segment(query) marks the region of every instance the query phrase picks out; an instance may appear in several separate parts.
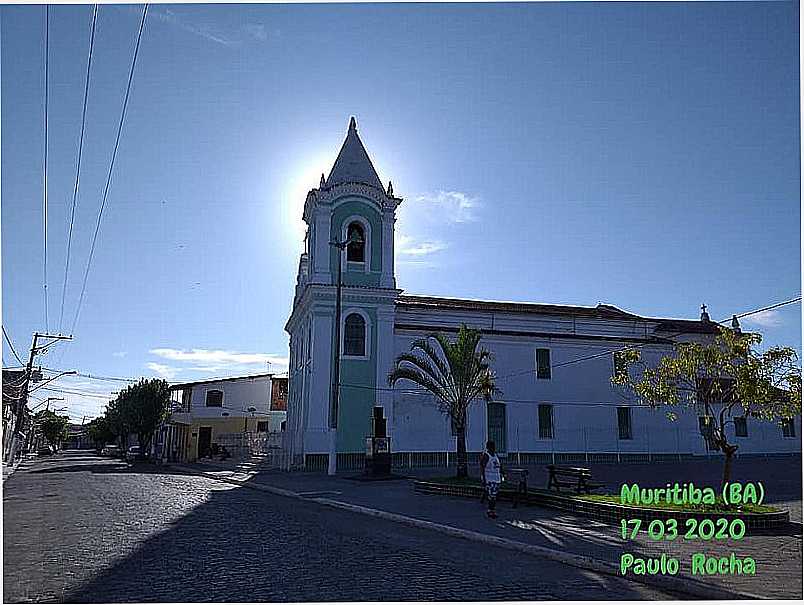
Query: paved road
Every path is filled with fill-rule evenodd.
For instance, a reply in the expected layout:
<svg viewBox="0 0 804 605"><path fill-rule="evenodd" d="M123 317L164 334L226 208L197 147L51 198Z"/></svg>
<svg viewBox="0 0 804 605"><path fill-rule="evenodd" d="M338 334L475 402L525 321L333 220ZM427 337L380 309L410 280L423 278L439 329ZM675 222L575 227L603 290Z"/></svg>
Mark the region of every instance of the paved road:
<svg viewBox="0 0 804 605"><path fill-rule="evenodd" d="M150 467L132 467L119 461L69 453L18 470L4 485L4 602L61 601L71 602L280 601L442 600L645 599L675 598L672 594L549 561L359 515L324 508L196 476L181 475Z"/></svg>

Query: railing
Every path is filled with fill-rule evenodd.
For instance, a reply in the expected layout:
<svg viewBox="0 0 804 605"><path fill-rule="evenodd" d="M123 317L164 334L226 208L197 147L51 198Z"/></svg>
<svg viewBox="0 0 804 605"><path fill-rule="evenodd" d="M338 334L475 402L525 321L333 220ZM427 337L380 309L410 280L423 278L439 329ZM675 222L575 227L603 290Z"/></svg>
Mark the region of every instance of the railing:
<svg viewBox="0 0 804 605"><path fill-rule="evenodd" d="M218 446L225 447L234 458L243 458L256 455L265 455L281 449L282 443L282 432L273 432L251 433L247 432L245 433L231 433L216 435L215 442Z"/></svg>

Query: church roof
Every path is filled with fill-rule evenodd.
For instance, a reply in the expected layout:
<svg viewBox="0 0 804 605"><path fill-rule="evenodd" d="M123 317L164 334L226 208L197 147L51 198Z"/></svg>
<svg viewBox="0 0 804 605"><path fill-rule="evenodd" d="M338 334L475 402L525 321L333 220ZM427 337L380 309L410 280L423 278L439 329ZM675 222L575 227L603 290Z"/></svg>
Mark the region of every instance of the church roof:
<svg viewBox="0 0 804 605"><path fill-rule="evenodd" d="M480 300L414 295L400 295L396 302L398 307L409 309L428 309L437 310L502 312L515 313L532 313L552 315L567 315L600 319L619 320L639 320L657 323L656 331L664 332L718 334L717 323L692 320L643 317L620 309L612 305L601 303L594 307L568 305Z"/></svg>
<svg viewBox="0 0 804 605"><path fill-rule="evenodd" d="M629 313L611 305L600 304L595 307L521 302L510 302L413 295L400 295L397 300L397 305L409 308L437 308L443 310L451 309L456 310L551 314L584 316L613 319L639 319L639 316Z"/></svg>
<svg viewBox="0 0 804 605"><path fill-rule="evenodd" d="M356 120L353 116L350 121L348 133L325 184L327 188L337 184L348 183L363 183L377 188L384 192L383 186L375 169L357 132Z"/></svg>

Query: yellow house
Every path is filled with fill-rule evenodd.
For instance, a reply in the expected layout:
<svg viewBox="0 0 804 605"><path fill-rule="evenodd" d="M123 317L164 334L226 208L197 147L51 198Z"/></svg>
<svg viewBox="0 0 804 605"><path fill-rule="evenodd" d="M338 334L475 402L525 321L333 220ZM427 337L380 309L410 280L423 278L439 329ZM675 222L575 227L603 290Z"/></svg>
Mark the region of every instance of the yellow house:
<svg viewBox="0 0 804 605"><path fill-rule="evenodd" d="M244 452L234 451L261 434L277 434L282 430L286 416L284 402L273 396L274 384L286 380L269 373L226 378L216 378L171 385L172 412L169 422L165 423L160 440L163 459L191 462L209 457L223 445L235 456Z"/></svg>

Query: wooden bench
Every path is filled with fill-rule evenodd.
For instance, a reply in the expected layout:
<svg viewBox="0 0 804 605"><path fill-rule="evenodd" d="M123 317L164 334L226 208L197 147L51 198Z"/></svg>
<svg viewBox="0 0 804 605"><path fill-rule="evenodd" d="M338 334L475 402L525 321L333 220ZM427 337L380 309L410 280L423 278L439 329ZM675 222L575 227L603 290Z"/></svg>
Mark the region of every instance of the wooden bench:
<svg viewBox="0 0 804 605"><path fill-rule="evenodd" d="M549 477L547 488L549 490L555 487L555 491L560 492L562 488L573 488L577 494L588 493L593 490L601 488L604 484L591 481L591 470L587 468L562 466L552 465L548 465Z"/></svg>
<svg viewBox="0 0 804 605"><path fill-rule="evenodd" d="M513 506L515 509L518 505L520 498L523 498L525 502L527 502L528 492L527 484L528 470L523 468L508 468L505 474L505 478L511 483L516 485L516 487L513 498Z"/></svg>

